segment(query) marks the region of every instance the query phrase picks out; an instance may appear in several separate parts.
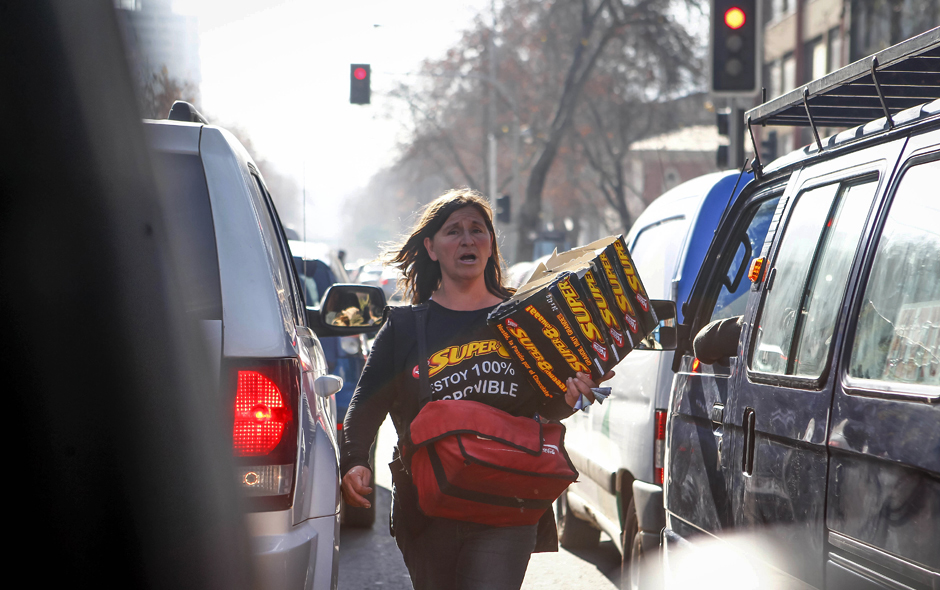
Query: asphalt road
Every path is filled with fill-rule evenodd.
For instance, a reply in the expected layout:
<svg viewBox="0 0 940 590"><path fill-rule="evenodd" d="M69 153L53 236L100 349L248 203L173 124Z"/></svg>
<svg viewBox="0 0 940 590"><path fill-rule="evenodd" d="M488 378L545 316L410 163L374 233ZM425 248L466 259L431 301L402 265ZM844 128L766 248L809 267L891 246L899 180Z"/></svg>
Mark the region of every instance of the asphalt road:
<svg viewBox="0 0 940 590"><path fill-rule="evenodd" d="M393 590L408 590L412 588L406 568L394 540L388 533L388 516L390 504L390 484L387 466L395 439L394 429L387 420L379 433L377 444L377 511L375 524L370 530L342 527L340 539L339 590L356 590L374 588ZM603 534L601 543L595 549L572 552L562 549L557 553L540 553L532 556L522 590L544 590L562 588L569 590L585 589L614 590L618 587L620 556L613 542Z"/></svg>

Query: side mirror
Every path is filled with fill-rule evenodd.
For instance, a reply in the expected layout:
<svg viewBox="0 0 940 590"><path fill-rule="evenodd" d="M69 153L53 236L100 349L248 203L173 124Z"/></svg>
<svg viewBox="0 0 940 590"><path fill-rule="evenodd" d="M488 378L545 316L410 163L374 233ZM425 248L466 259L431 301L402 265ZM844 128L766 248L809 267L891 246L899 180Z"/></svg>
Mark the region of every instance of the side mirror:
<svg viewBox="0 0 940 590"><path fill-rule="evenodd" d="M316 394L322 397L329 397L342 389L344 383L342 378L334 375L324 375L317 378L314 383L314 390Z"/></svg>
<svg viewBox="0 0 940 590"><path fill-rule="evenodd" d="M655 350L660 351L675 350L677 346L676 304L670 300L650 300L653 309L660 321L658 326L634 348L638 350Z"/></svg>
<svg viewBox="0 0 940 590"><path fill-rule="evenodd" d="M379 287L355 284L334 284L326 290L318 308L307 308L307 318L308 324L318 336L339 336L372 333L378 330L385 322L384 312L386 304L384 291Z"/></svg>

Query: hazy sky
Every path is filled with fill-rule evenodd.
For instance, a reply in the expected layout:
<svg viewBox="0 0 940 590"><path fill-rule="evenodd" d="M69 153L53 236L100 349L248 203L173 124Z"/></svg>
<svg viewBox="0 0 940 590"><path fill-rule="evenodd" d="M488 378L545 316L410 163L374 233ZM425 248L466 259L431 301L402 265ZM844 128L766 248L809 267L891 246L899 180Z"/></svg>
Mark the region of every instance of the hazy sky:
<svg viewBox="0 0 940 590"><path fill-rule="evenodd" d="M391 162L400 126L387 118L382 92L410 75L424 58L442 56L445 50L456 42L480 9L488 9L491 0L364 0L343 2L318 0L174 0L175 12L198 16L201 34L202 108L210 118L223 124L238 124L249 134L258 155L276 164L281 170L306 183L308 235L312 228L311 219L337 218L342 197L366 184L373 173ZM372 106L349 105L349 67L352 62L372 64ZM317 238L341 245L337 223L319 225Z"/></svg>

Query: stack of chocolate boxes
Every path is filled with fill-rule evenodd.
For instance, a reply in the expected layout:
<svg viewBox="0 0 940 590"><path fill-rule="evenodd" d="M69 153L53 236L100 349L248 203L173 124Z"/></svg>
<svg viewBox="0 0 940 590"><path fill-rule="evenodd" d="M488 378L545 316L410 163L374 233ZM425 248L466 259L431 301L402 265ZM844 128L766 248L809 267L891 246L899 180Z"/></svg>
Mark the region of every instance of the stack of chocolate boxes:
<svg viewBox="0 0 940 590"><path fill-rule="evenodd" d="M622 236L611 236L561 254L554 253L512 297L491 312L487 320L505 343L511 356L524 371L535 388L549 397L567 392L566 380L579 372L589 374L596 381L624 358L637 344L654 330L659 323Z"/></svg>

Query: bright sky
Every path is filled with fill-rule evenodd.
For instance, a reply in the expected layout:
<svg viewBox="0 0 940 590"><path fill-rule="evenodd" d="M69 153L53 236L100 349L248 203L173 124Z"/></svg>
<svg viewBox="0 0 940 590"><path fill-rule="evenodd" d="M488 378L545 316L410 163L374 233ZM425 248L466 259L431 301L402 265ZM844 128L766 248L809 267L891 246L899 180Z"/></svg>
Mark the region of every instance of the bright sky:
<svg viewBox="0 0 940 590"><path fill-rule="evenodd" d="M482 8L489 9L490 0L361 0L354 2L311 0L174 0L174 11L198 16L201 36L202 109L220 122L240 125L250 136L257 154L306 185L308 240L315 227L316 239L340 245L339 223L321 223L329 219L337 219L343 196L366 184L373 173L392 162L400 124L388 119L383 93L415 72L422 59L441 57ZM351 62L372 64L372 104L367 106L349 105L349 69Z"/></svg>

